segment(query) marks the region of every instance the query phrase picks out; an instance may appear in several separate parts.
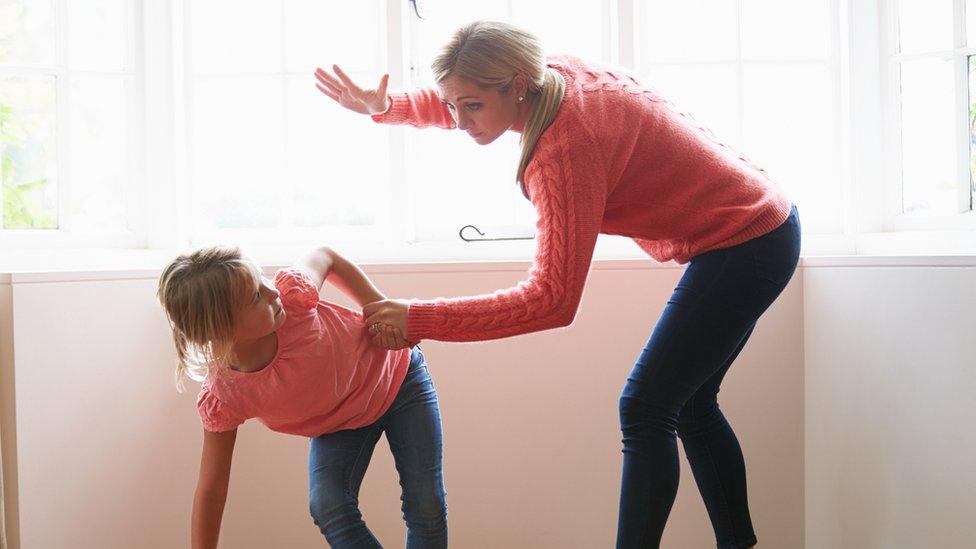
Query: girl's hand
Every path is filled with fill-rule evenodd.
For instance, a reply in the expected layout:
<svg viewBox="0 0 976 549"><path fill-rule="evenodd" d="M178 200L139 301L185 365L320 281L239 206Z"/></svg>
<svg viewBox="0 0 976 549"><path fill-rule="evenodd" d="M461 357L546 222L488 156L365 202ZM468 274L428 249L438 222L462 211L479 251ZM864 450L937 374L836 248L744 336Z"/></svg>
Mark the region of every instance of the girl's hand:
<svg viewBox="0 0 976 549"><path fill-rule="evenodd" d="M315 75L318 81L315 86L324 94L344 107L357 113L370 115L382 113L388 110L390 101L387 95L387 88L389 75L385 74L381 79L376 89L362 89L347 76L337 65L332 65L334 75L320 68L316 68Z"/></svg>
<svg viewBox="0 0 976 549"><path fill-rule="evenodd" d="M384 348L401 348L414 345L405 339L407 331L407 313L409 309L409 301L400 299L387 299L366 304L363 309L364 320L367 326L375 324L385 325L396 331L393 343L398 345L394 347L390 347L391 342L389 332L382 330L375 331L371 330L374 345Z"/></svg>

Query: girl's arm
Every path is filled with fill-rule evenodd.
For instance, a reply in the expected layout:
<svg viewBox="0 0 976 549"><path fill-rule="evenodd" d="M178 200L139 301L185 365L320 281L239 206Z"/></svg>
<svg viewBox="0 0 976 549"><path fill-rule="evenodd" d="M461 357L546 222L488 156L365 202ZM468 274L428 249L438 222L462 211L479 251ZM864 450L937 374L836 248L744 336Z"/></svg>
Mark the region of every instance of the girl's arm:
<svg viewBox="0 0 976 549"><path fill-rule="evenodd" d="M204 430L204 439L199 477L193 505L191 525L191 544L193 549L213 549L217 546L222 516L227 496L233 451L236 439L237 429L224 432L212 432Z"/></svg>
<svg viewBox="0 0 976 549"><path fill-rule="evenodd" d="M294 266L308 273L319 290L326 280L353 300L361 307L369 303L385 299L384 295L376 288L367 276L359 267L330 248L326 247L321 247L314 250L297 262Z"/></svg>

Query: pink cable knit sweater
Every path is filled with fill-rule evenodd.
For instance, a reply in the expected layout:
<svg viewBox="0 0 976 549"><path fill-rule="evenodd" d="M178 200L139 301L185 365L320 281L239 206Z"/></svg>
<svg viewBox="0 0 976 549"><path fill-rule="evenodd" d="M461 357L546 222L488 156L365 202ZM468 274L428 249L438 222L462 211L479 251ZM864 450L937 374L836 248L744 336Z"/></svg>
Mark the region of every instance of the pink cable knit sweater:
<svg viewBox="0 0 976 549"><path fill-rule="evenodd" d="M697 254L738 244L774 230L787 219L792 204L767 175L649 87L644 86L624 70L585 63L573 57L549 57L548 65L561 73L566 82L565 96L555 119L539 139L523 177L530 199L538 212L536 257L527 279L511 288L473 297L411 301L407 323L409 340L478 341L505 337L571 325L580 303L598 233L629 236L655 260L684 263ZM372 116L377 122L454 128L454 120L434 89L421 89L408 93L391 94L392 105L386 113Z"/></svg>

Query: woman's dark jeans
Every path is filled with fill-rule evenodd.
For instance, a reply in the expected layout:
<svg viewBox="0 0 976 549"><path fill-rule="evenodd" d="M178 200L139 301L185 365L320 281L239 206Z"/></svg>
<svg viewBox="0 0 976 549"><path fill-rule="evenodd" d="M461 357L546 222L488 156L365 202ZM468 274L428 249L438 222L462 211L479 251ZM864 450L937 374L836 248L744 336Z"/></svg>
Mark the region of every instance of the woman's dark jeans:
<svg viewBox="0 0 976 549"><path fill-rule="evenodd" d="M774 301L792 277L798 261L800 246L800 222L794 206L788 219L774 231L733 247L707 252L692 258L625 384L619 404L624 457L617 543L618 549L658 547L678 488L679 466L676 436L680 437L713 526L719 548L745 548L757 544L748 509L745 465L737 438L719 408L716 398L722 379L748 339L761 315Z"/></svg>

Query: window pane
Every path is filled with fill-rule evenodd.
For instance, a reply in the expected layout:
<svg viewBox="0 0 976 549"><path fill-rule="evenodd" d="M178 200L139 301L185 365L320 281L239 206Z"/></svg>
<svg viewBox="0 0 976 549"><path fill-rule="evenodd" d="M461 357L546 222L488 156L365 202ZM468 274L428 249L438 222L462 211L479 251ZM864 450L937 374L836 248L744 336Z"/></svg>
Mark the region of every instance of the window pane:
<svg viewBox="0 0 976 549"><path fill-rule="evenodd" d="M965 8L966 12L967 45L972 46L976 45L976 0L966 0Z"/></svg>
<svg viewBox="0 0 976 549"><path fill-rule="evenodd" d="M829 55L828 39L830 35L828 0L811 0L784 2L780 0L741 0L742 48L742 57L747 60L772 59L826 59Z"/></svg>
<svg viewBox="0 0 976 549"><path fill-rule="evenodd" d="M480 227L518 224L529 217L516 207L517 201L524 201L515 179L518 155L518 135L506 134L488 146L478 146L464 132L428 130L422 139L415 139L411 155L411 178L416 190L416 209L417 237L421 240L457 239L457 232L463 225L472 224Z"/></svg>
<svg viewBox="0 0 976 549"><path fill-rule="evenodd" d="M954 104L954 83L951 58L932 58L901 62L901 86L903 207L905 212L954 213L958 210L958 196L955 181Z"/></svg>
<svg viewBox="0 0 976 549"><path fill-rule="evenodd" d="M512 2L512 22L537 35L542 42L544 50L547 54L570 54L585 59L596 61L609 61L609 53L605 46L607 39L603 32L608 13L605 1L593 0L586 2L566 2L562 0L534 0L530 2Z"/></svg>
<svg viewBox="0 0 976 549"><path fill-rule="evenodd" d="M280 72L282 68L282 0L196 0L185 3L190 11L189 53L194 72L198 74L212 74L268 72Z"/></svg>
<svg viewBox="0 0 976 549"><path fill-rule="evenodd" d="M282 178L282 86L279 77L216 77L196 82L192 102L192 148L190 152L192 171L191 200L195 207L195 223L198 229L269 227L278 225Z"/></svg>
<svg viewBox="0 0 976 549"><path fill-rule="evenodd" d="M791 66L787 65L746 64L743 69L744 116L743 124L745 146L739 150L765 170L798 206L803 216L804 230L811 233L834 233L842 231L842 201L839 171L839 150L832 74L825 64Z"/></svg>
<svg viewBox="0 0 976 549"><path fill-rule="evenodd" d="M126 210L127 136L125 80L121 77L92 77L76 76L71 79L69 97L67 158L69 190L70 231L123 230L128 228Z"/></svg>
<svg viewBox="0 0 976 549"><path fill-rule="evenodd" d="M56 23L53 0L0 0L0 63L20 65L55 65Z"/></svg>
<svg viewBox="0 0 976 549"><path fill-rule="evenodd" d="M0 77L0 168L0 194L3 204L3 229L48 229L57 228L55 89L55 79L51 77Z"/></svg>
<svg viewBox="0 0 976 549"><path fill-rule="evenodd" d="M376 223L384 209L388 176L387 171L388 131L385 126L371 123L365 117L324 103L323 98L304 75L288 78L286 93L286 115L285 178L290 183L292 204L286 212L291 224L304 227L331 225L370 225ZM364 76L353 72L350 77L355 79Z"/></svg>
<svg viewBox="0 0 976 549"><path fill-rule="evenodd" d="M666 62L715 61L731 61L737 58L737 15L735 2L716 2L712 0L691 0L678 2L644 2L639 4L641 25L638 30L641 55L640 62L646 74L646 64Z"/></svg>
<svg viewBox="0 0 976 549"><path fill-rule="evenodd" d="M129 26L126 25L127 9L125 0L72 0L67 2L68 62L70 67L80 69L111 70L121 70L125 68L126 38L125 33Z"/></svg>
<svg viewBox="0 0 976 549"><path fill-rule="evenodd" d="M953 0L898 0L898 7L900 53L916 53L953 49Z"/></svg>
<svg viewBox="0 0 976 549"><path fill-rule="evenodd" d="M421 13L424 18L416 22L413 28L416 35L412 37L416 46L416 52L413 56L418 83L429 85L433 84L430 68L431 63L456 30L467 23L478 20L510 21L507 0L483 0L476 2L458 2L451 0L423 0Z"/></svg>
<svg viewBox="0 0 976 549"><path fill-rule="evenodd" d="M681 110L689 113L701 124L707 127L725 142L734 146L739 145L740 133L739 104L739 92L736 64L730 63L720 64L668 65L650 67L648 74L642 75L642 82L660 89L661 93Z"/></svg>
<svg viewBox="0 0 976 549"><path fill-rule="evenodd" d="M287 71L311 74L316 66L331 67L332 63L339 64L345 71L377 71L381 73L387 70L385 61L386 35L385 9L381 0L361 0L354 2L323 2L319 0L288 0L285 4L285 33L286 65ZM373 79L376 75L370 74L368 78Z"/></svg>

